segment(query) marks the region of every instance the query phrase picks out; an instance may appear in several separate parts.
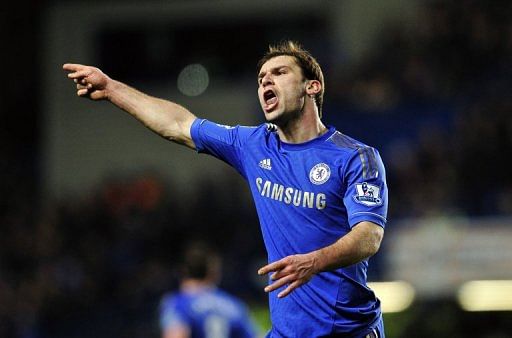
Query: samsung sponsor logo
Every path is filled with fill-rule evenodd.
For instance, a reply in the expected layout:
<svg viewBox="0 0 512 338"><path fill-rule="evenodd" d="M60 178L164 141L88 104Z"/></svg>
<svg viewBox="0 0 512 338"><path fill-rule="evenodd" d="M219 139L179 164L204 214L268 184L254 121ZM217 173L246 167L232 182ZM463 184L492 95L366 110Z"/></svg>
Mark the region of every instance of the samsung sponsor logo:
<svg viewBox="0 0 512 338"><path fill-rule="evenodd" d="M260 177L256 177L256 185L260 195L289 205L320 210L325 209L326 205L326 196L322 193L317 193L299 190L292 187L286 187L278 183L274 183L268 180L264 180Z"/></svg>

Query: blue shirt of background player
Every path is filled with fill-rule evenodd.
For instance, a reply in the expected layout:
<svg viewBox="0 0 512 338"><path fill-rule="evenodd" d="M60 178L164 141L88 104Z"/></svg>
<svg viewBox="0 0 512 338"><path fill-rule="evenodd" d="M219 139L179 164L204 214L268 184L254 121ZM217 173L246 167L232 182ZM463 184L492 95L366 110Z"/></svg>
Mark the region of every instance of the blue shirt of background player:
<svg viewBox="0 0 512 338"><path fill-rule="evenodd" d="M160 322L161 330L164 331L175 326L188 328L191 338L256 338L256 332L245 306L238 299L219 289L215 288L204 288L191 292L182 292L174 293L164 296L161 302L160 309Z"/></svg>
<svg viewBox="0 0 512 338"><path fill-rule="evenodd" d="M196 119L191 128L191 135L198 151L212 155L231 165L248 181L255 203L268 256L268 261L272 262L290 255L310 252L332 244L351 230L360 221L369 221L384 227L387 213L387 190L384 167L378 151L353 139L330 127L327 133L313 140L300 144L289 144L281 142L276 132L266 123L257 127L232 127L219 125L206 120ZM370 332L381 320L380 302L366 285L367 259L356 264L331 271L319 273L306 283L286 297L278 299L276 295L279 291L270 293L269 298L272 328L269 337L316 337L339 334L349 337L358 337Z"/></svg>

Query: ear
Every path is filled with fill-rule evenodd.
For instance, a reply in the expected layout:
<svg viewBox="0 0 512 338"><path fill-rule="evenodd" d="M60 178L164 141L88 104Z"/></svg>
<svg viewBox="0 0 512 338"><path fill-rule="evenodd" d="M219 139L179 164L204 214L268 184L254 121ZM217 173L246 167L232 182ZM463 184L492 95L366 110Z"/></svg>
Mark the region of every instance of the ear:
<svg viewBox="0 0 512 338"><path fill-rule="evenodd" d="M306 90L306 94L309 95L313 95L313 96L317 94L321 91L322 87L320 81L316 80L309 80L307 81Z"/></svg>

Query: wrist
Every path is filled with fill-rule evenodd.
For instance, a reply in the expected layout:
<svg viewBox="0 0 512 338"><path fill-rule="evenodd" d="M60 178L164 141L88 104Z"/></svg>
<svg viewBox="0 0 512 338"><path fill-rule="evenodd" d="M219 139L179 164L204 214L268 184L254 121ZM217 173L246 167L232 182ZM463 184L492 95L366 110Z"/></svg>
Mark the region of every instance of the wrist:
<svg viewBox="0 0 512 338"><path fill-rule="evenodd" d="M320 248L320 250L317 250L310 253L312 262L312 267L313 271L315 274L323 271L324 267L324 258L322 253Z"/></svg>
<svg viewBox="0 0 512 338"><path fill-rule="evenodd" d="M121 83L117 81L107 77L105 85L104 90L105 99L112 101L114 100L114 95L116 91L120 88Z"/></svg>

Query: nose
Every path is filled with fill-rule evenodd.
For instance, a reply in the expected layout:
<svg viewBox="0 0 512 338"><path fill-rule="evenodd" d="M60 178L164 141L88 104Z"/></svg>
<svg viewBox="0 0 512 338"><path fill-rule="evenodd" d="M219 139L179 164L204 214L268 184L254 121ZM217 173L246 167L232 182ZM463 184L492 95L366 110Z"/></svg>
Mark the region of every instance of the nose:
<svg viewBox="0 0 512 338"><path fill-rule="evenodd" d="M265 85L273 84L273 80L270 72L267 72L263 77L261 81L262 86L267 86Z"/></svg>

